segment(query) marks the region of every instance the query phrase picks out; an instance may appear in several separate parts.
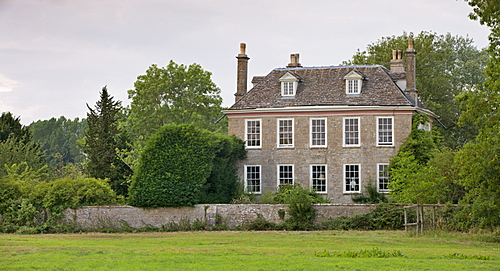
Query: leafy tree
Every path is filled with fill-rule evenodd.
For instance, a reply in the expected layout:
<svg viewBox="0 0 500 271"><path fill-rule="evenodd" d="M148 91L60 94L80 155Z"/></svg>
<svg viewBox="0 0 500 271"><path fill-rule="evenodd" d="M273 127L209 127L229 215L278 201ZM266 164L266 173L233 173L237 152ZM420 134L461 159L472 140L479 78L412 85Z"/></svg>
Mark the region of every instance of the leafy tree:
<svg viewBox="0 0 500 271"><path fill-rule="evenodd" d="M20 141L13 137L9 137L5 142L0 142L0 178L7 174L7 169L13 165L18 164L25 163L32 169L36 171L42 169L46 169L45 159L43 153L40 148L39 145L30 141L26 142Z"/></svg>
<svg viewBox="0 0 500 271"><path fill-rule="evenodd" d="M121 109L120 101L114 101L112 96L109 95L106 86L101 91L100 99L96 104L95 110L87 105L90 112L87 115L87 120L88 128L85 132L85 142L83 146L83 150L87 156L86 169L92 177L100 179L109 179L112 187L119 195L126 195L128 186L127 178L131 173L130 168L118 157L118 150L124 148L125 144L121 141L120 134L118 127L118 120Z"/></svg>
<svg viewBox="0 0 500 271"><path fill-rule="evenodd" d="M29 127L33 134L33 141L38 142L45 154L47 159L47 162L50 166L59 168L67 165L70 163L82 163L84 159L84 155L77 141L81 140L84 138L87 127L86 119L75 118L73 121L62 116L57 119L55 117L48 120L41 120L31 123Z"/></svg>
<svg viewBox="0 0 500 271"><path fill-rule="evenodd" d="M11 112L3 112L0 118L0 142L5 142L9 137L13 137L19 140L22 140L25 144L31 140L31 133L28 127L22 125L20 121L20 117L14 117Z"/></svg>
<svg viewBox="0 0 500 271"><path fill-rule="evenodd" d="M469 5L474 8L474 12L469 16L473 19L479 19L480 23L489 27L491 31L489 37L490 43L488 49L490 59L485 73L486 79L484 86L484 91L477 91L464 93L457 98L465 107L465 112L461 117L461 122L474 122L480 129L478 135L474 140L466 144L463 149L458 152L456 159L461 166L460 171L461 183L467 190L463 203L467 203L461 214L469 219L468 226L477 226L487 228L499 227L500 221L500 161L498 157L500 150L500 137L499 133L500 127L500 2L491 0L469 0Z"/></svg>
<svg viewBox="0 0 500 271"><path fill-rule="evenodd" d="M149 67L145 75L139 75L133 89L128 91L131 104L127 127L131 131L133 139L144 142L161 127L166 124L184 124L189 123L201 128L213 131L220 131L226 127L214 123L221 117L221 103L220 90L211 79L211 73L202 69L201 65L193 64L187 66L170 61L168 65L162 68L154 64Z"/></svg>
<svg viewBox="0 0 500 271"><path fill-rule="evenodd" d="M478 133L475 125L458 126L459 104L453 99L459 94L467 91L480 89L484 80L483 72L489 57L485 50L478 50L473 44L473 39L448 34L444 35L424 31L417 35L404 33L400 36L385 37L374 43L368 45L366 51L359 51L354 55L352 60L344 64L381 64L389 68L392 50L397 49L404 50L407 45L407 39L415 39L415 48L418 54L416 65L417 88L419 92L419 96L427 107L439 115L442 122L446 125L447 129L443 130L440 126L434 125L444 136L444 144L452 148L456 148L471 140Z"/></svg>
<svg viewBox="0 0 500 271"><path fill-rule="evenodd" d="M218 135L207 130L200 129L188 124L170 124L163 127L148 141L141 155L138 166L133 176L129 194L129 203L135 206L142 207L191 206L199 202L200 198L204 200L214 198L218 201L227 199L232 193L227 194L219 190L219 183L226 184L233 187L237 177L231 169L226 177L218 173L214 174L214 169L221 169L214 163L235 163L235 158L240 156L240 152L244 152L243 142L233 137ZM212 178L209 184L205 186L208 178ZM209 195L199 196L204 193Z"/></svg>

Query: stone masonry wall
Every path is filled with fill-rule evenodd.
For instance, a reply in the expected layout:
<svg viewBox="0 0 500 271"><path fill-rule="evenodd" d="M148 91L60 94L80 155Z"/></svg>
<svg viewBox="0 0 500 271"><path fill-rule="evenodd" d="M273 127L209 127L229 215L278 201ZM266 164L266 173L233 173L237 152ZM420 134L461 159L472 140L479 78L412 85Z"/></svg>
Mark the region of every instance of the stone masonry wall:
<svg viewBox="0 0 500 271"><path fill-rule="evenodd" d="M260 215L267 220L278 224L283 222L279 215L280 210L287 211L287 205L281 204L210 204L206 205L197 205L193 207L165 208L144 209L130 206L91 206L74 209L67 209L64 213L66 221L76 223L83 227L119 227L124 224L126 224L134 228L140 228L148 226L159 227L163 225L167 225L172 222L178 223L182 220L188 219L191 223L197 220L204 221L211 225L215 224L216 217L220 216L230 229L239 226L247 222L254 220ZM315 207L317 211L317 222L324 221L331 217L350 216L369 212L373 207L373 205L356 204L316 204Z"/></svg>
<svg viewBox="0 0 500 271"><path fill-rule="evenodd" d="M262 147L257 149L248 149L247 158L238 164L238 174L244 183L244 165L260 165L262 172L261 178L262 192L269 191L276 191L277 185L277 164L292 164L294 171L294 182L306 188L310 188L310 165L315 164L322 164L327 165L327 192L322 194L334 203L345 204L353 203L351 199L352 193L344 193L344 164L358 164L360 168L360 183L362 192L369 181L376 185L377 175L377 163L389 164L391 156L396 155L399 148L411 131L412 112L395 112L355 114L347 112L329 115L323 112L323 115L268 116L264 115L252 116L230 116L229 121L229 134L233 134L240 138L245 140L245 120L257 119L261 120L262 140ZM360 147L346 147L342 146L343 136L343 117L359 117L360 133ZM377 146L377 116L394 117L394 146ZM294 146L290 148L277 148L277 121L281 118L294 118ZM325 118L327 123L327 148L310 147L310 118Z"/></svg>

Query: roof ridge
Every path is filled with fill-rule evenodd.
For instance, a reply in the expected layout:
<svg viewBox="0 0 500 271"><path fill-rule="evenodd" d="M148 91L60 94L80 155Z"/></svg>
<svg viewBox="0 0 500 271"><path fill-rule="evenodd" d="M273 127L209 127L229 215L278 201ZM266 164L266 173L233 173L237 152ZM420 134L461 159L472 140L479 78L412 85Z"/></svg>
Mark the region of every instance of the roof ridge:
<svg viewBox="0 0 500 271"><path fill-rule="evenodd" d="M289 68L285 67L274 68L273 70L281 70L279 71L286 70L295 70L314 69L333 69L352 68L368 68L379 67L386 68L382 65L339 65L335 66L331 65L333 66L320 66L300 67L293 67Z"/></svg>

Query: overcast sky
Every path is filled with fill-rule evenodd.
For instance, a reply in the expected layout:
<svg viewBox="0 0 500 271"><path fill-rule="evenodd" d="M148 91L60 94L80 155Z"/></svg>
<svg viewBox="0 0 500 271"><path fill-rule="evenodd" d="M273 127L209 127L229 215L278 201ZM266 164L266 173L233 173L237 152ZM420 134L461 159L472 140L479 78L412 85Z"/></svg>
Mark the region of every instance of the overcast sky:
<svg viewBox="0 0 500 271"><path fill-rule="evenodd" d="M109 93L125 105L129 104L127 90L131 89L138 75L144 74L152 63L165 67L170 60L187 65L197 63L212 73L212 79L220 87L225 107L233 103L236 84L236 56L239 52L239 42L246 42L249 60L249 77L266 74L274 68L287 66L290 53L299 53L302 66L317 66L336 65L351 58L357 49L364 50L367 45L387 36L398 36L406 32L432 31L441 34L449 33L473 39L478 48L487 47L489 30L468 18L471 8L462 0L246 0L4 0L0 0L0 112L10 111L27 125L33 121L62 116L69 118L86 117L86 104L94 106L99 97L99 91L107 84Z"/></svg>

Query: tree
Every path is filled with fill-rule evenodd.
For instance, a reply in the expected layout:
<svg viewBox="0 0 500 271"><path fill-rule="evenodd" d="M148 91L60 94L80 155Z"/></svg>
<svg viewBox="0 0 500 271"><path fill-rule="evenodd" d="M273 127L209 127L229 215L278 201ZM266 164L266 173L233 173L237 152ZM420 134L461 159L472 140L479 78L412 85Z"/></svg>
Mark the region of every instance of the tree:
<svg viewBox="0 0 500 271"><path fill-rule="evenodd" d="M124 145L121 141L118 126L118 120L121 108L120 102L114 100L109 94L105 86L100 93L100 99L96 104L95 110L87 105L90 112L87 115L87 120L88 128L85 132L85 141L83 146L83 150L87 156L86 168L91 177L103 179L108 178L113 189L120 195L126 195L128 186L127 179L131 172L130 168L121 160L117 154L119 149L123 149Z"/></svg>
<svg viewBox="0 0 500 271"><path fill-rule="evenodd" d="M233 136L216 134L207 130L201 129L189 124L170 124L164 126L154 135L148 141L141 155L138 166L134 173L129 193L129 204L140 207L163 207L190 206L199 203L200 199L207 200L213 199L225 201L232 192L230 190L228 195L224 195L224 190L218 190L222 183L234 187L237 180L235 172L230 170L227 175L214 171L222 168L217 163L234 164L244 151L244 145L242 141ZM231 167L225 165L226 169ZM211 181L207 184L209 177Z"/></svg>
<svg viewBox="0 0 500 271"><path fill-rule="evenodd" d="M22 125L19 117L14 117L10 112L2 113L0 120L0 178L6 174L7 172L6 168L10 167L15 164L26 163L28 167L29 167L36 171L45 167L44 155L40 148L40 146L31 140L31 133L28 127Z"/></svg>
<svg viewBox="0 0 500 271"><path fill-rule="evenodd" d="M418 35L404 33L400 36L385 37L374 43L368 45L366 51L358 51L347 64L381 64L389 68L392 49L405 50L408 38L414 39L415 48L418 54L416 66L417 86L420 97L426 106L440 116L441 120L448 129L443 129L437 125L434 126L445 136L443 143L450 148L456 148L471 140L477 133L477 127L473 125L457 126L460 113L459 104L453 99L459 94L467 91L480 89L484 80L483 72L489 59L486 50L478 50L473 44L473 39L448 34L444 35L428 32L422 32Z"/></svg>
<svg viewBox="0 0 500 271"><path fill-rule="evenodd" d="M469 5L474 8L474 12L469 16L473 19L479 19L480 23L489 27L491 31L489 37L490 43L488 49L490 59L485 73L486 79L484 86L484 91L477 91L464 93L458 97L458 101L464 106L465 112L461 117L461 122L473 122L480 128L477 137L472 141L466 144L463 149L458 152L456 160L461 165L460 170L461 184L465 186L467 191L462 203L466 204L462 212L463 216L468 219L468 226L477 226L485 228L496 228L500 223L500 161L499 157L500 149L500 136L498 132L500 128L500 2L492 0L469 0Z"/></svg>
<svg viewBox="0 0 500 271"><path fill-rule="evenodd" d="M20 121L20 117L14 117L11 112L3 112L0 118L0 142L5 142L9 137L13 137L17 139L25 142L25 143L31 140L31 133L28 127L22 125Z"/></svg>
<svg viewBox="0 0 500 271"><path fill-rule="evenodd" d="M77 142L78 141L84 138L87 127L86 119L75 118L74 120L66 119L63 115L57 119L55 117L48 120L41 120L31 123L29 127L33 134L33 141L38 142L45 154L49 165L57 168L65 166L71 163L82 163L84 158L83 152Z"/></svg>
<svg viewBox="0 0 500 271"><path fill-rule="evenodd" d="M127 127L131 132L134 139L140 142L144 142L161 127L166 124L193 124L201 128L213 131L220 131L226 127L214 123L221 117L221 104L220 89L211 81L211 73L202 69L201 65L193 64L187 66L171 61L166 67L162 68L154 64L149 67L145 75L139 75L133 89L128 91L131 104Z"/></svg>

